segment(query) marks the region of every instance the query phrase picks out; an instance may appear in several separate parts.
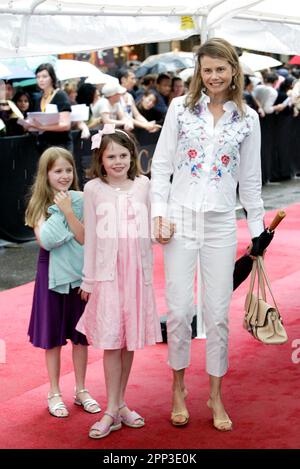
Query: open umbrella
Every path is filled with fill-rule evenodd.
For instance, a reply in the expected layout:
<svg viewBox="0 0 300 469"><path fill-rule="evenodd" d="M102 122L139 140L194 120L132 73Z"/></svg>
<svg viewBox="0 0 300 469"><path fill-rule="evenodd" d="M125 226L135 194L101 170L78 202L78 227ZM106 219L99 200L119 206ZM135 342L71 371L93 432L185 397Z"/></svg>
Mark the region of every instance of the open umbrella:
<svg viewBox="0 0 300 469"><path fill-rule="evenodd" d="M25 65L11 65L7 66L7 70L8 69L7 73L1 73L0 79L1 78L7 80L15 80L20 79L33 78L36 76L35 75L31 69Z"/></svg>
<svg viewBox="0 0 300 469"><path fill-rule="evenodd" d="M298 55L293 56L289 61L288 64L297 65L299 65L300 67L300 56Z"/></svg>
<svg viewBox="0 0 300 469"><path fill-rule="evenodd" d="M0 64L0 79L4 76L6 76L10 72L8 67L5 65L1 63Z"/></svg>
<svg viewBox="0 0 300 469"><path fill-rule="evenodd" d="M117 83L118 85L119 81L117 78L110 75L104 73L99 70L97 70L97 73L94 73L90 75L85 79L85 83L88 83L96 85L98 84Z"/></svg>
<svg viewBox="0 0 300 469"><path fill-rule="evenodd" d="M280 66L283 63L267 55L250 53L244 51L240 57L239 58L240 63L244 66L245 66L249 67L253 72L257 71ZM248 72L244 71L245 74ZM254 73L247 73L249 74L253 74Z"/></svg>
<svg viewBox="0 0 300 469"><path fill-rule="evenodd" d="M274 230L286 215L284 211L279 211L274 218L271 223L269 227L264 230L259 237L253 239L253 246L250 254L254 256L261 256L265 250L272 240L274 235ZM248 253L240 258L236 261L234 270L233 279L233 287L234 291L247 277L251 273L253 261Z"/></svg>
<svg viewBox="0 0 300 469"><path fill-rule="evenodd" d="M189 67L191 68L187 68L179 72L178 75L183 81L187 81L189 78L193 76L194 72L194 67Z"/></svg>
<svg viewBox="0 0 300 469"><path fill-rule="evenodd" d="M176 52L174 51L150 56L142 62L141 66L137 69L135 73L138 78L150 73L156 73L171 72L175 73L179 70L187 68L194 67L195 61L193 52L181 52L183 51Z"/></svg>
<svg viewBox="0 0 300 469"><path fill-rule="evenodd" d="M75 78L87 77L93 74L101 73L96 66L86 61L75 60L69 59L58 59L54 65L57 77L60 81Z"/></svg>

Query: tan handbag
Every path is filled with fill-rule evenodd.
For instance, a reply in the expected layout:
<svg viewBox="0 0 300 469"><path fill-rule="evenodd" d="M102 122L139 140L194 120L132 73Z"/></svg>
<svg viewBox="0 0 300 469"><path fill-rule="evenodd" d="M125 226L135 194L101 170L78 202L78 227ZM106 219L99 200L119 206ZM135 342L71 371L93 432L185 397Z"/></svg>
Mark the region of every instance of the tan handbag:
<svg viewBox="0 0 300 469"><path fill-rule="evenodd" d="M244 327L258 340L266 344L283 344L289 339L282 323L282 319L275 301L267 275L264 266L263 258L259 256L253 262L249 292L246 297L245 306L245 310ZM265 284L267 285L274 303L274 307L266 302L266 293ZM256 278L257 276L257 296L255 296L253 292Z"/></svg>

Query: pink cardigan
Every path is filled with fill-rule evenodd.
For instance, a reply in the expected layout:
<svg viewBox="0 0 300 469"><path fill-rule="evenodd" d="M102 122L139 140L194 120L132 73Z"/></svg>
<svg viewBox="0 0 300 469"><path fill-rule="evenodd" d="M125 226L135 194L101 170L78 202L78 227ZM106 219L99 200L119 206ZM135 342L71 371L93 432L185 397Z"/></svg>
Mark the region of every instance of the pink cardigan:
<svg viewBox="0 0 300 469"><path fill-rule="evenodd" d="M149 190L150 182L146 176L140 176L135 178L131 189L127 192L118 192L99 178L95 178L87 183L84 188L84 216L85 234L83 280L81 287L85 292L91 292L95 281L106 281L113 280L115 275L118 249L118 237L123 228L127 234L127 222L121 218L128 213L124 204L130 204L135 215L137 229L128 236L138 237L142 259L141 259L145 284L152 284L152 277L153 261L151 241L150 213Z"/></svg>

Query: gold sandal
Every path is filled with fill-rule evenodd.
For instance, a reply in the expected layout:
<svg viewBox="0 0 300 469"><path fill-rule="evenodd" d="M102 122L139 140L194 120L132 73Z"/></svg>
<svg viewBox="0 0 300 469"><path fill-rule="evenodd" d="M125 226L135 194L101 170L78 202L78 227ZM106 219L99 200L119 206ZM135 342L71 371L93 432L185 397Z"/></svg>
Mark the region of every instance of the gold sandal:
<svg viewBox="0 0 300 469"><path fill-rule="evenodd" d="M175 412L174 407L180 408L181 407L180 403L179 406L174 406L174 392L175 394L177 390L181 392L182 400L182 407L183 405L188 393L187 394L187 390L184 386L184 388L180 390L177 388L173 388L173 409L171 413L171 423L175 426L182 426L186 425L189 421L189 413L187 409L185 408L181 410L176 411Z"/></svg>
<svg viewBox="0 0 300 469"><path fill-rule="evenodd" d="M182 426L186 425L189 421L189 414L186 408L184 410L177 412L172 411L171 416L171 423L175 426ZM180 420L176 419L176 417L180 417L179 416L184 418L184 420Z"/></svg>
<svg viewBox="0 0 300 469"><path fill-rule="evenodd" d="M231 431L233 428L233 424L228 415L226 419L220 419L215 417L214 415L214 411L210 400L207 401L207 406L212 410L213 418L213 425L217 430L222 431Z"/></svg>

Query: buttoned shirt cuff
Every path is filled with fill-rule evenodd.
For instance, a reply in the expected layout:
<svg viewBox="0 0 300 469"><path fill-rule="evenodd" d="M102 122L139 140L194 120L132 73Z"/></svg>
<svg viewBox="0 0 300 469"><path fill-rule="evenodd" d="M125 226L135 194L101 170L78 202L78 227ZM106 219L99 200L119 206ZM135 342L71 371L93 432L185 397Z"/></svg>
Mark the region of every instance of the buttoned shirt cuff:
<svg viewBox="0 0 300 469"><path fill-rule="evenodd" d="M151 206L151 215L152 219L159 216L164 217L164 218L167 217L168 211L168 204L159 202L160 203L152 203Z"/></svg>
<svg viewBox="0 0 300 469"><path fill-rule="evenodd" d="M248 220L248 226L251 236L251 238L257 237L265 230L264 225L262 220L260 221L252 221L252 222Z"/></svg>

